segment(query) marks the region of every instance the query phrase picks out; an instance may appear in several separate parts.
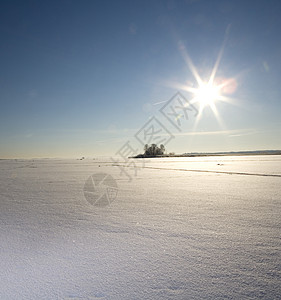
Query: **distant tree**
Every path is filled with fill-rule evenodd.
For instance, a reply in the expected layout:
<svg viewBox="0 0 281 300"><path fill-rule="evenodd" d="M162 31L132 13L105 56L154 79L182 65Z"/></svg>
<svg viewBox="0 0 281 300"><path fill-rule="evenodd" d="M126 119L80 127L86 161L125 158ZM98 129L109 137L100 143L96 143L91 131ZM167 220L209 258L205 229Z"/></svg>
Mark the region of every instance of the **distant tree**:
<svg viewBox="0 0 281 300"><path fill-rule="evenodd" d="M156 144L152 144L151 147L151 153L153 156L157 155L157 150L158 148Z"/></svg>
<svg viewBox="0 0 281 300"><path fill-rule="evenodd" d="M159 145L161 146L159 147L155 144L151 144L150 147L147 143L144 147L144 155L147 156L152 156L163 155L165 152L165 148L163 144Z"/></svg>
<svg viewBox="0 0 281 300"><path fill-rule="evenodd" d="M165 152L165 148L163 144L161 144L160 147L160 149L163 155Z"/></svg>

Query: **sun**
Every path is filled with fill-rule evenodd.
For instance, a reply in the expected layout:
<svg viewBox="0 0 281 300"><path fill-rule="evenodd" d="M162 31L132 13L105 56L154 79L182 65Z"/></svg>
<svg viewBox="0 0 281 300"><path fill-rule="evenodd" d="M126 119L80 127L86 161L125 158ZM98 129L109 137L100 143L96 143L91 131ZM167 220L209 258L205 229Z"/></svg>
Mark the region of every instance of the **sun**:
<svg viewBox="0 0 281 300"><path fill-rule="evenodd" d="M220 97L220 88L209 81L208 83L202 82L199 86L194 92L194 99L196 103L197 101L202 108L203 108L206 106L213 106L217 99L218 100Z"/></svg>
<svg viewBox="0 0 281 300"><path fill-rule="evenodd" d="M187 52L185 47L181 42L179 48L179 49L186 64L189 70L193 76L193 80L189 79L184 83L172 82L168 82L169 86L188 92L190 96L189 101L191 105L198 104L198 112L195 124L194 125L194 130L196 130L197 125L202 117L204 110L210 108L221 127L224 127L223 121L216 106L221 102L238 105L237 101L232 95L236 90L238 85L236 77L226 77L221 74L218 78L217 73L223 54L226 41L226 37L218 54L218 56L212 69L208 71L209 75L207 78L207 74L202 78Z"/></svg>

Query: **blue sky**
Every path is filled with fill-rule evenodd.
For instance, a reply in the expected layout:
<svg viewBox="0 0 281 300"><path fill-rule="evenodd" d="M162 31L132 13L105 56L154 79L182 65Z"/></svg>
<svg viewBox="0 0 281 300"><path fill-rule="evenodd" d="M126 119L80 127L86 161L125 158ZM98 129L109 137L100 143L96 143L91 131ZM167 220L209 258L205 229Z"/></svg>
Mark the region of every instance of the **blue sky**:
<svg viewBox="0 0 281 300"><path fill-rule="evenodd" d="M133 136L154 115L176 137L165 146L170 153L271 149L281 149L281 86L280 82L281 74L281 5L280 1L265 0L221 1L188 0L181 1L0 1L0 37L1 41L0 72L0 157L69 157L114 155L127 140L140 151L142 147ZM167 101L179 90L188 100L191 96L183 87L190 85L196 87L196 81L183 55L189 55L201 78L208 80L219 53L223 46L223 54L216 74L217 78L232 79L236 86L228 95L232 104L220 101L215 102L221 121L220 123L210 107L205 107L199 121L191 116L179 132L159 112L163 104L156 103Z"/></svg>

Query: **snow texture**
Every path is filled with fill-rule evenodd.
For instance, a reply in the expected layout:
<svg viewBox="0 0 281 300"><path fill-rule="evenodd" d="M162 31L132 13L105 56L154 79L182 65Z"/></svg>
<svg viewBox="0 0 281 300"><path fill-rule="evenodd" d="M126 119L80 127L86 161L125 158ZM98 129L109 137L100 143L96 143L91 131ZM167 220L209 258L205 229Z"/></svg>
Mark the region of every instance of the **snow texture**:
<svg viewBox="0 0 281 300"><path fill-rule="evenodd" d="M0 299L169 299L281 299L281 156L250 156L244 157L166 158L147 161L143 169L142 160L135 160L138 167L136 176L130 183L125 175L120 176L120 169L109 160L66 160L60 159L28 160L0 160ZM118 186L118 196L108 207L98 207L87 202L83 192L84 183L92 174L104 172L114 177ZM135 171L126 168L133 176Z"/></svg>

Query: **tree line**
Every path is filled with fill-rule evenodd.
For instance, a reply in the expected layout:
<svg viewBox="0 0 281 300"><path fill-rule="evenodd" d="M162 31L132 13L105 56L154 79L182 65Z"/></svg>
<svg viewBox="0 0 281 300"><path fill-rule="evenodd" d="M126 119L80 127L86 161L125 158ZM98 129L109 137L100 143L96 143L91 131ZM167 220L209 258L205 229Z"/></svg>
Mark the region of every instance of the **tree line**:
<svg viewBox="0 0 281 300"><path fill-rule="evenodd" d="M163 144L162 143L159 147L155 144L151 144L150 147L147 143L144 147L144 155L147 156L153 156L164 155L165 151L165 148Z"/></svg>

